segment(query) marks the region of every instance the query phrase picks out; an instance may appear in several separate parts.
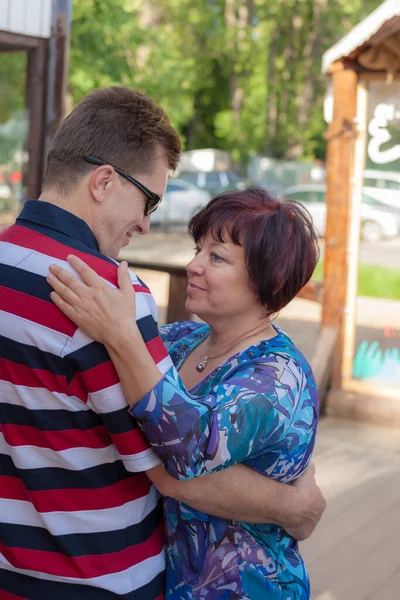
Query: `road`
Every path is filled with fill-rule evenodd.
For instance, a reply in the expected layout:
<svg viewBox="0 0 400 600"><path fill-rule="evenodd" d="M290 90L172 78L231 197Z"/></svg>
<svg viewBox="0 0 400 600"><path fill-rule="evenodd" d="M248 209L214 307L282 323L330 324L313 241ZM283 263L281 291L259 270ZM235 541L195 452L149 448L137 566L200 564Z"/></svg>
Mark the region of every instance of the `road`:
<svg viewBox="0 0 400 600"><path fill-rule="evenodd" d="M389 268L400 269L400 237L373 243L368 243L362 242L360 249L360 264L366 264L377 265Z"/></svg>

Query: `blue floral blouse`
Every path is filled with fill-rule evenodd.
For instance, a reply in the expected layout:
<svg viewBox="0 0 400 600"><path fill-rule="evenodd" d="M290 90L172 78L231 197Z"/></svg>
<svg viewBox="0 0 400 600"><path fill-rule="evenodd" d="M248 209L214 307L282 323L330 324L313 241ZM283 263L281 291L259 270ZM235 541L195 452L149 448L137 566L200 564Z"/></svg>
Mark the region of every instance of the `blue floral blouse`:
<svg viewBox="0 0 400 600"><path fill-rule="evenodd" d="M314 445L318 418L318 399L315 381L309 364L287 335L276 327L277 335L269 340L260 342L234 355L188 392L177 372L188 355L209 333L208 325L192 322L180 322L161 328L160 334L177 369L171 368L161 380L131 411L169 472L176 478L187 479L220 470L239 462L279 481L288 483L300 476L309 462ZM171 600L240 600L307 600L310 594L308 576L296 542L279 527L274 525L258 525L227 520L201 513L170 497L165 502L167 538L167 566L166 599Z"/></svg>

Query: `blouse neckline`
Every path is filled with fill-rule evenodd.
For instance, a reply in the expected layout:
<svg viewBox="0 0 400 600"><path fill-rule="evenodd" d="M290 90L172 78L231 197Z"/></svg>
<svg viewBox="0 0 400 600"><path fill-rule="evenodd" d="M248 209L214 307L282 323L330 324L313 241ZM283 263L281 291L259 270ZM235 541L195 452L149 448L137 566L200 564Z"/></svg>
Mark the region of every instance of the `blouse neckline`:
<svg viewBox="0 0 400 600"><path fill-rule="evenodd" d="M282 337L286 337L280 328L272 323L271 324L276 332L276 335L266 340L261 340L256 343L251 345L245 349L239 351L227 358L224 362L217 366L206 376L191 388L189 389L189 393L193 393L204 385L217 373L239 356L248 353L250 358L255 358L253 349L261 353L266 346L270 343ZM194 332L193 339L189 342L183 338L183 340L187 346L182 348L183 351L179 361L175 368L179 371L184 362L200 343L202 343L210 333L210 329L208 325L204 324L198 330ZM264 348L261 350L260 345Z"/></svg>

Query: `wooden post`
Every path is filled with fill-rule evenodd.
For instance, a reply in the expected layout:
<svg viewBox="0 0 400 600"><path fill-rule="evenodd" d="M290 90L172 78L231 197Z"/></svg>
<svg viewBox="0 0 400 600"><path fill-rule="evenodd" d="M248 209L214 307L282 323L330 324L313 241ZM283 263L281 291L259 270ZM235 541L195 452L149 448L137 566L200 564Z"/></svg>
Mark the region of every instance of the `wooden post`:
<svg viewBox="0 0 400 600"><path fill-rule="evenodd" d="M72 4L72 0L53 0L53 5L51 35L49 42L49 57L47 79L47 96L45 122L45 156L47 153L48 146L52 137L53 137L65 116L65 100L67 79L71 24Z"/></svg>
<svg viewBox="0 0 400 600"><path fill-rule="evenodd" d="M329 127L327 136L328 141L326 175L327 189L326 199L327 205L327 216L325 242L323 310L322 308L322 325L332 325L338 327L338 335L335 356L335 364L333 372L333 385L339 388L341 384L342 352L343 344L343 331L342 327L347 289L347 256L349 216L350 184L354 142L354 120L356 116L357 73L349 69L345 69L341 63L335 63L331 70L333 87L334 105L333 120Z"/></svg>
<svg viewBox="0 0 400 600"><path fill-rule="evenodd" d="M345 313L343 327L343 353L341 375L343 383L352 377L355 343L356 306L358 290L358 272L360 241L361 208L364 178L365 159L367 138L367 119L368 83L359 81L357 87L357 113L355 121L355 128L354 151L350 184L348 237L347 242L347 278L345 308Z"/></svg>
<svg viewBox="0 0 400 600"><path fill-rule="evenodd" d="M28 57L27 84L26 88L27 92L27 105L29 113L29 128L27 150L28 148L29 161L26 181L27 191L27 198L32 199L37 198L40 194L43 172L44 136L44 126L46 95L46 75L48 56L48 40L44 39L38 39L36 47L29 51Z"/></svg>
<svg viewBox="0 0 400 600"><path fill-rule="evenodd" d="M187 275L185 270L182 274L175 273L171 273L170 276L169 297L167 313L167 323L184 320L193 320L192 315L186 311L185 307L187 283Z"/></svg>

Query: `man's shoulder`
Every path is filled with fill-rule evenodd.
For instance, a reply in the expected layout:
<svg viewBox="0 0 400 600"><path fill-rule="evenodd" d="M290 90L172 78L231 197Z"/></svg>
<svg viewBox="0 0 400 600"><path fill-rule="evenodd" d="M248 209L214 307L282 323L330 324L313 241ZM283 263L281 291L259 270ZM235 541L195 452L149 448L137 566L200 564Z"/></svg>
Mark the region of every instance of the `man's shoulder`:
<svg viewBox="0 0 400 600"><path fill-rule="evenodd" d="M117 286L117 263L97 250L89 248L82 243L66 236L57 235L54 231L52 236L41 231L17 224L13 225L0 235L0 263L5 263L28 271L37 272L37 263L41 263L46 270L52 262L56 262L65 269L70 270L66 258L71 254L76 255L89 265L99 276ZM37 274L47 275L47 272Z"/></svg>

